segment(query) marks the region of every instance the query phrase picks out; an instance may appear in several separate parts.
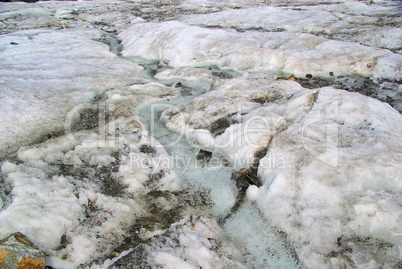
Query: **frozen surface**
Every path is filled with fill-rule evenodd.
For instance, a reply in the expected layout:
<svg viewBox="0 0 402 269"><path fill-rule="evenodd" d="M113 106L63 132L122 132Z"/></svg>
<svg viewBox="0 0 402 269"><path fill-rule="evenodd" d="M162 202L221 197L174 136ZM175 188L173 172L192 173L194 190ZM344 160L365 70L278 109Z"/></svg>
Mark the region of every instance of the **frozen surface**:
<svg viewBox="0 0 402 269"><path fill-rule="evenodd" d="M289 1L181 0L133 1L97 1L18 3L0 3L0 239L16 232L22 232L47 255L47 265L59 268L401 268L402 117L401 92L401 6L397 1ZM235 175L253 171L256 177L242 183Z"/></svg>
<svg viewBox="0 0 402 269"><path fill-rule="evenodd" d="M167 126L173 130L185 132L187 136L215 151L223 151L237 168L250 166L257 151L268 146L268 153L260 160L259 173L264 184L257 191L254 187L248 191L248 197L255 201L275 227L281 227L293 242L299 242L296 248L300 259L310 268L320 268L325 264L333 266L356 266L364 268L372 264L393 263L398 260L398 245L400 241L400 199L401 183L400 172L402 116L388 105L364 96L330 88L312 90L304 89L294 82L272 82L269 88L259 91L264 103L257 102L252 92L246 89L251 86L258 93L258 85L266 85L267 81L250 80L242 85L238 78L192 100L192 104L183 104L182 113L171 117ZM208 125L216 121L214 115L231 116L231 125L221 134L213 138ZM390 242L387 248L382 250L387 257L381 255L371 256L380 249L375 247L380 242ZM359 250L363 248L370 249L363 258ZM223 100L223 92L228 92Z"/></svg>
<svg viewBox="0 0 402 269"><path fill-rule="evenodd" d="M80 29L70 30L66 29L57 31L41 30L28 30L0 36L1 87L0 96L2 103L0 110L2 121L0 128L0 135L2 142L0 147L1 157L16 150L22 145L28 145L43 139L48 134L64 131L65 119L69 111L78 105L87 103L102 95L104 91L116 87L140 82L145 80L138 76L138 71L142 69L140 66L117 57L110 52L107 45L92 40L100 37L102 33L98 30ZM19 44L12 46L11 41Z"/></svg>
<svg viewBox="0 0 402 269"><path fill-rule="evenodd" d="M112 265L111 268L118 268L123 265L132 268L147 266L154 268L160 267L165 268L230 268L246 268L237 259L242 259L239 252L237 252L231 243L225 241L222 229L218 225L215 220L203 217L192 217L175 224L163 234L157 235L139 250L134 249Z"/></svg>
<svg viewBox="0 0 402 269"><path fill-rule="evenodd" d="M219 15L215 14L197 15L183 16L180 20L189 24L213 27L231 28L242 31L285 32L307 33L332 39L357 42L366 45L376 47L385 48L397 51L401 50L402 29L393 27L392 24L397 25L401 23L399 15L400 9L394 6L367 5L363 3L355 1L350 1L346 3L338 5L307 6L296 8L270 7L263 7L244 9L223 11ZM388 17L384 20L384 15Z"/></svg>
<svg viewBox="0 0 402 269"><path fill-rule="evenodd" d="M280 32L250 32L240 33L233 30L211 29L188 25L183 23L173 21L161 23L138 23L123 31L119 36L123 41L124 48L122 52L123 57L140 58L152 62L159 62L172 67L183 67L187 66L204 67L215 67L237 71L262 72L284 72L303 77L307 74L326 77L331 72L338 75L378 76L385 64L389 72L381 74L383 78L396 79L401 76L400 66L402 56L393 54L389 51L367 47L356 43L334 40L330 40L326 38L304 33ZM380 60L391 56L396 58L396 62L383 61Z"/></svg>

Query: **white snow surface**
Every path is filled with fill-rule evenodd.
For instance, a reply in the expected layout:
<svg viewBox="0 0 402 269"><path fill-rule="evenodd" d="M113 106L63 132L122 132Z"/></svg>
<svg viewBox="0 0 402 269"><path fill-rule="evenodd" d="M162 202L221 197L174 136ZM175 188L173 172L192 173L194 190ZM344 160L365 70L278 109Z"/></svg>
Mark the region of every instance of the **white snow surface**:
<svg viewBox="0 0 402 269"><path fill-rule="evenodd" d="M210 29L194 26L190 26L184 23L173 21L161 23L139 23L132 26L119 35L123 41L124 49L121 54L125 57L141 58L151 62L159 62L172 67L194 66L199 67L217 67L221 69L228 69L237 71L262 72L283 72L300 76L310 75L328 77L330 72L341 75L378 76L380 72L383 78L394 79L401 77L401 69L402 55L393 55L390 51L373 48L350 42L333 40L311 34L287 32L263 32L239 33L233 30ZM392 56L397 59L393 62L381 60ZM387 66L388 73L381 73L383 65ZM265 16L264 10L257 10Z"/></svg>
<svg viewBox="0 0 402 269"><path fill-rule="evenodd" d="M259 171L263 184L260 188L250 187L247 193L248 199L256 201L261 210L275 227L281 227L293 242L298 242L298 255L308 268L321 268L325 266L353 266L344 259L349 255L356 267L365 268L389 258L389 262L397 262L399 254L392 258L381 257L373 258L372 254L363 257L354 250L366 247L371 248L370 253L377 251L372 239L392 244L384 253L399 253L401 209L400 205L401 181L400 172L402 116L388 105L356 93L351 93L329 87L313 90L301 88L299 84L290 81L270 82L266 80L246 80L237 78L228 81L221 86L182 105L181 112L170 118L167 125L170 129L183 133L187 139L193 140L213 151L223 151L236 168L250 167L257 151L268 146L268 152L260 161ZM232 124L223 134L213 137L207 127L219 117L229 116ZM267 101L263 104L253 102L257 94ZM350 254L344 253L345 249L353 249ZM335 256L328 259L330 253Z"/></svg>
<svg viewBox="0 0 402 269"><path fill-rule="evenodd" d="M130 0L124 1L0 3L0 240L15 232L22 232L47 255L47 265L57 268L114 268L142 266L166 268L399 268L401 264L402 118L394 99L401 94L401 5L392 1L313 0L309 1L164 0L157 1ZM218 222L236 202L236 182L230 179L230 174L254 165L257 158L261 186L249 185L239 209L222 224ZM212 169L207 165L186 172L176 166L176 152L190 164L200 149L209 150L221 169ZM327 82L343 76L365 81L356 92L342 90ZM312 87L305 86L307 74L317 80ZM366 91L370 87L378 87L383 95L379 96ZM148 115L144 108L157 109Z"/></svg>
<svg viewBox="0 0 402 269"><path fill-rule="evenodd" d="M402 33L401 29L382 25L377 25L381 20L381 16L395 14L395 18L390 21L397 24L401 23L401 19L397 16L399 11L393 7L384 7L376 5L367 5L363 3L355 1L351 1L342 5L334 5L310 6L299 8L261 7L245 9L240 9L223 11L218 15L214 14L182 16L181 21L193 25L228 28L232 28L240 30L255 30L271 32L283 32L308 33L320 36L335 38L340 40L357 42L366 45L376 47L399 50L401 49L400 44Z"/></svg>
<svg viewBox="0 0 402 269"><path fill-rule="evenodd" d="M140 82L145 80L138 76L138 71L142 69L140 66L117 57L109 49L107 45L91 40L101 37L101 31L92 29L66 29L57 31L41 30L28 30L0 36L1 87L0 98L3 104L0 109L2 120L0 131L2 142L0 148L0 156L4 157L8 153L12 152L22 145L31 144L54 132L63 131L66 116L68 112L78 105L90 102L96 96L111 88ZM19 45L11 45L10 42L15 42Z"/></svg>

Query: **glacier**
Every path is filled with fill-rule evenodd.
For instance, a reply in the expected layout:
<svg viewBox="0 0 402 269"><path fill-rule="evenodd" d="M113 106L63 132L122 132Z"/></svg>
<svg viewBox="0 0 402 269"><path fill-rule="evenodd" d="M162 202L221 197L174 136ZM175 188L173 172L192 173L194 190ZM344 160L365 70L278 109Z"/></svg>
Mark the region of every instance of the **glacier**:
<svg viewBox="0 0 402 269"><path fill-rule="evenodd" d="M401 78L402 53L401 6L399 1L310 0L306 1L166 0L41 1L34 3L12 2L0 4L0 239L20 231L45 255L48 268L401 268L402 115Z"/></svg>

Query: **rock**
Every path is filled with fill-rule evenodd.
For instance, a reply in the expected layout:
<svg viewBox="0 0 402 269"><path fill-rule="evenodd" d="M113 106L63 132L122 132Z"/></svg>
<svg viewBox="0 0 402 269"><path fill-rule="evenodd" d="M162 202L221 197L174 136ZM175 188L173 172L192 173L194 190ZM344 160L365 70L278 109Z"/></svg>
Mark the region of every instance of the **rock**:
<svg viewBox="0 0 402 269"><path fill-rule="evenodd" d="M61 236L60 243L61 245L65 245L67 241L67 237L65 233L64 235Z"/></svg>
<svg viewBox="0 0 402 269"><path fill-rule="evenodd" d="M225 131L233 122L230 117L223 117L221 118L220 118L213 123L211 124L210 129L211 134L215 137L224 133Z"/></svg>
<svg viewBox="0 0 402 269"><path fill-rule="evenodd" d="M18 232L12 235L5 239L0 241L0 268L19 269L41 269L45 268L45 254L41 251L36 248L24 235Z"/></svg>
<svg viewBox="0 0 402 269"><path fill-rule="evenodd" d="M196 159L199 160L201 160L205 162L206 163L210 161L208 160L210 160L212 156L212 152L206 150L200 149L199 153L196 155Z"/></svg>

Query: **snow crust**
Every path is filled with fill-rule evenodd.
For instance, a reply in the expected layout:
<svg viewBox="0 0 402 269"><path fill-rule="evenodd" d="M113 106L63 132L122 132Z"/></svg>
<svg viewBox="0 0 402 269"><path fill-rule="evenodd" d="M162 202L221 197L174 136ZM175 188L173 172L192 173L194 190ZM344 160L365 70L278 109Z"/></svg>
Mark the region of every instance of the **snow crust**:
<svg viewBox="0 0 402 269"><path fill-rule="evenodd" d="M187 66L204 67L215 67L238 71L261 72L283 72L300 76L310 75L328 77L330 72L340 75L378 76L378 70L382 70L382 59L393 55L389 51L372 48L349 42L332 40L310 34L286 32L265 32L239 33L232 30L210 29L189 25L175 21L162 23L139 23L132 26L119 35L123 41L124 49L121 54L125 57L141 58L151 62L161 62L171 67L183 67ZM380 73L386 78L395 79L401 76L400 66L401 56L396 54L398 64L387 61L387 73ZM265 11L256 9L259 13L265 15ZM220 20L219 15L213 16ZM237 16L230 14L232 18Z"/></svg>
<svg viewBox="0 0 402 269"><path fill-rule="evenodd" d="M0 146L1 158L23 146L37 142L47 135L64 130L64 121L69 111L79 104L88 103L108 89L145 81L137 74L142 68L138 65L122 59L110 52L108 46L92 40L101 36L101 31L93 29L57 30L56 31L42 30L28 30L0 36L1 80L2 89L0 93L2 104L0 111L2 122L0 129L0 134L2 142ZM11 45L10 42L15 42L20 45Z"/></svg>
<svg viewBox="0 0 402 269"><path fill-rule="evenodd" d="M254 8L230 10L223 11L219 15L213 14L182 16L181 21L193 25L228 28L232 28L244 31L250 29L269 32L283 32L308 33L320 36L355 42L370 46L396 50L400 50L400 45L398 40L401 40L401 29L393 27L378 25L382 14L393 14L397 15L398 10L393 7L389 7L374 5L367 5L363 3L355 1L350 1L340 5L305 6L301 8L261 7ZM396 23L400 23L400 19L397 17L391 20Z"/></svg>
<svg viewBox="0 0 402 269"><path fill-rule="evenodd" d="M86 263L110 252L115 242L121 240L130 224L144 213L145 204L144 197L151 189L170 190L178 190L180 186L179 179L169 167L159 166L158 158L170 158L162 147L157 147L152 157L140 152L140 146L144 144L155 144L133 114L125 113L126 119L119 120L121 133L131 131L131 136L114 136L86 130L50 140L38 145L21 148L18 152L18 159L24 163L17 165L6 161L0 169L6 184L11 185L13 198L12 203L0 213L0 233L2 237L17 231L25 232L35 244L52 256L52 264L64 264L57 260L65 255L74 268L82 263ZM128 146L134 151L138 162L144 165L140 168L132 164L130 152L115 155L120 148L120 144ZM107 176L118 182L106 188L102 186L108 178L102 178L102 174L98 175L96 171L103 168L111 170ZM159 170L162 178L150 188L147 182L151 174ZM60 250L60 239L66 233L68 244ZM117 119L101 127L111 130L116 127ZM125 123L129 120L131 124L137 123L137 127ZM110 193L114 189L122 193ZM119 191L119 185L126 187ZM63 173L67 176L57 176ZM114 156L119 157L118 162Z"/></svg>
<svg viewBox="0 0 402 269"><path fill-rule="evenodd" d="M134 267L138 266L138 261L146 259L147 264L153 267L174 268L198 268L201 266L204 268L225 268L229 266L235 268L246 268L239 262L235 259L241 259L239 252L234 251L233 245L229 242L224 241L224 235L222 230L218 225L215 220L204 217L199 218L187 218L182 221L175 224L163 234L156 236L145 246L140 254L134 252L136 250L131 250L132 253L128 253L121 259L128 259L132 261L125 266ZM213 250L219 248L218 253ZM111 268L118 268L111 264ZM104 264L108 264L107 260Z"/></svg>
<svg viewBox="0 0 402 269"><path fill-rule="evenodd" d="M385 259L396 263L397 255L393 258L377 257L374 261L370 254L362 258L358 250L367 247L375 252L375 242L391 242L392 247L383 252L396 253L400 239L400 208L399 204L401 187L399 160L401 156L400 148L402 119L400 114L388 105L361 95L329 88L311 90L302 88L295 82L248 81L242 85L239 79L231 79L221 86L183 105L181 118L186 120L177 121L178 115L171 117L167 125L171 130L185 131L187 136L214 151L223 151L238 169L250 166L257 151L262 147L268 147L268 153L260 160L259 173L264 184L259 189L252 185L247 192L247 196L251 201L256 200L260 208L273 225L284 229L292 241L299 242L298 254L308 268L319 268L325 264L333 266L353 266L344 259L349 255L359 268L381 263ZM234 123L222 134L213 139L206 125L215 121L214 115L232 115ZM257 93L279 97L270 102L267 96L265 104L252 103L252 96ZM244 109L236 109L236 105Z"/></svg>
<svg viewBox="0 0 402 269"><path fill-rule="evenodd" d="M400 113L381 99L398 108L395 99L400 95L401 63L400 7L393 1L294 1L248 1L225 0L165 1L122 1L6 3L0 5L0 239L16 232L22 232L47 255L47 265L57 268L229 268L398 268L401 256L402 118ZM334 88L325 82L343 77L355 79L366 81L358 86L361 93L375 84L380 88L381 98ZM257 161L260 183L238 190L232 176L242 169L250 169ZM201 149L211 153L211 160L198 160L197 155ZM301 86L310 76L313 87ZM238 202L242 190L246 196Z"/></svg>

